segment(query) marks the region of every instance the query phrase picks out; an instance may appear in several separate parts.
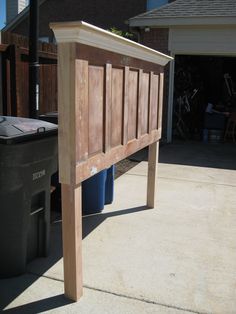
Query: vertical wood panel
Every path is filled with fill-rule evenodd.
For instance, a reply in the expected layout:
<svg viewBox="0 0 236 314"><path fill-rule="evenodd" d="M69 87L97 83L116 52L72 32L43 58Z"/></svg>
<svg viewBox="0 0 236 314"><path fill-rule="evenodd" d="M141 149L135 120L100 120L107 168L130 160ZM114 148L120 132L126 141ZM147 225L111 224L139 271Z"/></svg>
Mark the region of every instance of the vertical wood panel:
<svg viewBox="0 0 236 314"><path fill-rule="evenodd" d="M141 101L142 93L142 88L143 74L143 70L141 69L139 69L138 82L138 100L137 117L137 132L136 136L138 140L139 139L141 135L141 125L142 115L141 117L142 111L141 109L142 105L142 99Z"/></svg>
<svg viewBox="0 0 236 314"><path fill-rule="evenodd" d="M142 78L141 90L140 101L141 122L141 135L148 133L148 122L149 96L149 74L147 73L143 73Z"/></svg>
<svg viewBox="0 0 236 314"><path fill-rule="evenodd" d="M153 75L155 74L151 73L150 78L150 102L149 121L149 133L153 130L157 129L158 128L157 124L158 118L158 111L159 101L158 97L159 93L159 79L158 75Z"/></svg>
<svg viewBox="0 0 236 314"><path fill-rule="evenodd" d="M111 141L112 147L117 147L115 146L121 145L122 141L123 125L122 121L123 109L123 71L124 70L120 69L113 68L112 73L112 115L111 126L112 130Z"/></svg>
<svg viewBox="0 0 236 314"><path fill-rule="evenodd" d="M44 114L48 112L56 111L57 109L57 65L55 64L43 64L41 65L40 66L40 103L39 110L40 114Z"/></svg>
<svg viewBox="0 0 236 314"><path fill-rule="evenodd" d="M16 47L14 46L10 46L9 49L9 66L10 73L9 71L10 87L10 108L8 108L8 114L11 115L16 116L17 114L17 89L16 87L17 83L16 76Z"/></svg>
<svg viewBox="0 0 236 314"><path fill-rule="evenodd" d="M129 103L129 67L125 67L124 72L124 95L123 118L123 139L122 144L125 145L127 144L128 140L128 121Z"/></svg>
<svg viewBox="0 0 236 314"><path fill-rule="evenodd" d="M18 104L18 115L24 117L28 117L29 115L29 73L28 62L22 61L23 62L19 63L20 71L21 74L19 75L25 78L24 82L23 83L21 79L20 88L20 101ZM43 94L43 98L42 101L45 100L45 96ZM40 99L40 94L39 97Z"/></svg>
<svg viewBox="0 0 236 314"><path fill-rule="evenodd" d="M52 76L53 85L53 89L51 93L52 97L52 111L57 111L58 109L58 90L57 88L58 84L57 80L58 82L57 69L57 64L53 64L52 67L52 74L51 78Z"/></svg>
<svg viewBox="0 0 236 314"><path fill-rule="evenodd" d="M153 90L153 74L152 70L149 74L149 101L148 118L148 133L152 132L151 131L151 126L152 110L152 106Z"/></svg>
<svg viewBox="0 0 236 314"><path fill-rule="evenodd" d="M162 116L163 104L163 100L164 84L164 73L160 73L159 84L159 102L158 119L158 129L162 128Z"/></svg>
<svg viewBox="0 0 236 314"><path fill-rule="evenodd" d="M6 81L5 79L6 87L6 99L3 98L4 106L4 115L11 115L11 76L10 65L10 61L8 60L6 60L6 73L5 71L6 77Z"/></svg>
<svg viewBox="0 0 236 314"><path fill-rule="evenodd" d="M29 106L25 105L28 103L28 87L26 90L25 82L27 85L28 81L28 67L26 68L21 60L21 52L19 48L15 46L15 69L16 89L16 112L14 115L18 116L27 117L29 112L29 110L27 110Z"/></svg>
<svg viewBox="0 0 236 314"><path fill-rule="evenodd" d="M104 67L89 66L89 88L88 92L89 114L89 155L99 152L102 152L103 148L103 138L104 140L103 131L103 113L104 91Z"/></svg>
<svg viewBox="0 0 236 314"><path fill-rule="evenodd" d="M106 64L105 69L105 100L104 119L104 152L106 152L110 149L111 145L111 122L112 116L111 118L112 106L112 65L110 64Z"/></svg>
<svg viewBox="0 0 236 314"><path fill-rule="evenodd" d="M2 113L3 115L7 115L7 111L10 94L9 85L9 80L8 65L8 61L6 57L6 52L4 53L2 53ZM1 48L1 44L0 46Z"/></svg>
<svg viewBox="0 0 236 314"><path fill-rule="evenodd" d="M128 99L128 141L129 141L136 138L137 130L137 118L138 98L138 71L130 71L129 74L129 78Z"/></svg>
<svg viewBox="0 0 236 314"><path fill-rule="evenodd" d="M76 135L75 139L76 149L76 161L81 161L86 160L88 156L89 140L89 121L88 98L88 62L83 60L76 60L75 71L75 100L74 108L75 112L74 113L76 118L75 121L75 129Z"/></svg>

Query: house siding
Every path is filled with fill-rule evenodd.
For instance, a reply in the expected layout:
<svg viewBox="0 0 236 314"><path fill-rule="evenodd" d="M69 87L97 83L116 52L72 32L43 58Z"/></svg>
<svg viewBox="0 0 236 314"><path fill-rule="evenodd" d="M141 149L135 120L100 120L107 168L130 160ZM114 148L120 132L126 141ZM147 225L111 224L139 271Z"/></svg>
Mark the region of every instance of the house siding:
<svg viewBox="0 0 236 314"><path fill-rule="evenodd" d="M49 28L49 22L58 22L82 20L102 28L107 29L114 27L123 30L128 30L128 24L125 22L131 17L140 14L146 11L146 0L135 1L135 6L133 0L116 0L115 2L108 0L79 0L62 1L54 0L48 0L41 5L40 8L39 36L52 38L52 32ZM26 18L15 27L11 28L11 31L23 35L27 36L28 34L29 23L28 18Z"/></svg>
<svg viewBox="0 0 236 314"><path fill-rule="evenodd" d="M192 27L190 26L187 28L183 27L173 28L170 29L170 39L169 48L173 53L178 54L183 54L216 55L214 54L223 55L228 55L235 56L236 52L236 31L235 27L229 26L206 26L203 28Z"/></svg>
<svg viewBox="0 0 236 314"><path fill-rule="evenodd" d="M26 0L18 0L18 13L19 13L28 5L28 1Z"/></svg>

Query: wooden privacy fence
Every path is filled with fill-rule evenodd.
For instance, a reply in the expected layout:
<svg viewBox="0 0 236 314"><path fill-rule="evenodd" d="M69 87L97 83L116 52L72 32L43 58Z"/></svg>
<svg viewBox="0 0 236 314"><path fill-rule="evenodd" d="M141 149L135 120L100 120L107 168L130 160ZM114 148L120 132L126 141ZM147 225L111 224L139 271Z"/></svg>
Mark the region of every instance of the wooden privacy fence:
<svg viewBox="0 0 236 314"><path fill-rule="evenodd" d="M6 31L5 31L1 33L1 40L3 44L14 45L15 45L22 48L28 48L29 46L29 38L25 36L18 34ZM54 54L57 54L57 45L50 43L38 41L38 50L42 52L46 52Z"/></svg>
<svg viewBox="0 0 236 314"><path fill-rule="evenodd" d="M3 107L3 114L16 116L29 117L28 82L28 42L26 38L19 35L8 33L2 33L2 39L3 45L1 45L3 51L1 52L2 56L2 75ZM39 113L42 114L51 111L57 110L57 50L55 44L39 43L39 52L40 72L39 76L40 82L40 102L39 106L40 110Z"/></svg>
<svg viewBox="0 0 236 314"><path fill-rule="evenodd" d="M58 58L59 125L59 163L60 181L62 185L62 200L63 242L65 294L73 300L78 300L82 294L82 251L81 186L81 182L86 179L144 147L149 146L149 159L147 197L147 206L154 207L154 201L158 148L158 142L161 137L163 86L163 79L164 65L169 62L172 58L158 52L83 22L71 22L69 23L56 23L51 25L58 43Z"/></svg>

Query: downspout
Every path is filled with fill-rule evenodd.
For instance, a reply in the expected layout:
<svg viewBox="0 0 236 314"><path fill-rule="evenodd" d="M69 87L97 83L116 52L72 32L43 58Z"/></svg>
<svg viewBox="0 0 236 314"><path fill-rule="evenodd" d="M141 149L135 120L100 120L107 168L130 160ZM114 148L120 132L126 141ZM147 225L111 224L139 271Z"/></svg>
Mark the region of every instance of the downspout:
<svg viewBox="0 0 236 314"><path fill-rule="evenodd" d="M170 62L169 75L169 80L168 99L168 106L167 125L167 143L171 143L172 142L172 138L173 120L173 116L174 98L174 82L175 64L175 60L173 60ZM175 58L175 54L173 53L171 53L171 57Z"/></svg>
<svg viewBox="0 0 236 314"><path fill-rule="evenodd" d="M174 102L174 87L175 63L175 53L173 52L172 45L172 39L173 41L172 34L172 30L173 29L169 28L168 48L168 49L173 59L170 63L169 74L169 81L168 100L168 106L167 125L167 143L171 143L172 141L173 133L172 135L173 127L173 122Z"/></svg>
<svg viewBox="0 0 236 314"><path fill-rule="evenodd" d="M39 12L38 0L30 0L30 9L29 32L29 116L32 118L37 118L39 109L39 68L38 47L39 22L38 20Z"/></svg>

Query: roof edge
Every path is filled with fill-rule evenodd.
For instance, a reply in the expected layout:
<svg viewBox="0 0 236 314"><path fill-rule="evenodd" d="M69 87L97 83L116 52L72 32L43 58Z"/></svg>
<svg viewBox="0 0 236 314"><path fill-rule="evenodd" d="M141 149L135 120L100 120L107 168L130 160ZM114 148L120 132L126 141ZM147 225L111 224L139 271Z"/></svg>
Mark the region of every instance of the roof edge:
<svg viewBox="0 0 236 314"><path fill-rule="evenodd" d="M234 16L230 17L218 16L193 17L189 17L184 16L180 17L173 17L143 18L133 18L129 19L129 26L132 27L160 26L185 26L190 25L194 26L213 25L235 25L236 27L236 17Z"/></svg>

